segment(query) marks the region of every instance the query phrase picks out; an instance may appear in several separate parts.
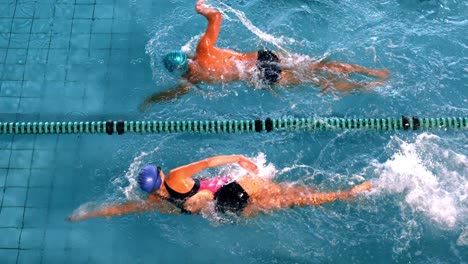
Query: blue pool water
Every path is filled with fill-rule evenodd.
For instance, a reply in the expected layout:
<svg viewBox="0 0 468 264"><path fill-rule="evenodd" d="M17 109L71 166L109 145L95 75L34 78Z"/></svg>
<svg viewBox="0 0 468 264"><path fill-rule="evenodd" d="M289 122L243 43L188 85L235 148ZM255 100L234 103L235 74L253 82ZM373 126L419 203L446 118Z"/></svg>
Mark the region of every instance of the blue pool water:
<svg viewBox="0 0 468 264"><path fill-rule="evenodd" d="M354 263L468 263L468 143L466 131L438 131L416 132L357 131L310 133L279 132L267 134L201 135L195 134L102 136L98 135L74 135L0 136L0 263ZM149 94L176 85L176 79L163 70L160 59L167 51L185 46L190 50L206 25L205 19L194 12L194 1L113 0L0 0L0 121L58 121L122 119L133 120L168 120L240 119L318 116L358 117L441 116L468 116L468 3L456 0L318 1L226 1L235 12L241 11L248 20L242 20L218 0L207 1L224 11L224 21L218 45L248 51L262 47L281 48L314 57L322 56L375 68L388 68L391 72L390 81L373 91L344 95L319 93L320 88L307 86L275 91L277 95L265 90L255 90L242 84L206 85L174 102L155 106L142 114L137 111L138 104ZM317 186L320 190L348 188L364 179L375 182L376 190L350 203L340 202L317 207L290 209L233 224L219 223L204 217L150 213L95 220L71 224L64 219L78 208L143 196L132 183L136 172L144 163L155 162L165 170L217 154L242 154L252 158L261 166L261 174L277 181L293 181ZM205 172L205 176L226 172L241 173L236 166ZM258 30L247 28L249 20Z"/></svg>

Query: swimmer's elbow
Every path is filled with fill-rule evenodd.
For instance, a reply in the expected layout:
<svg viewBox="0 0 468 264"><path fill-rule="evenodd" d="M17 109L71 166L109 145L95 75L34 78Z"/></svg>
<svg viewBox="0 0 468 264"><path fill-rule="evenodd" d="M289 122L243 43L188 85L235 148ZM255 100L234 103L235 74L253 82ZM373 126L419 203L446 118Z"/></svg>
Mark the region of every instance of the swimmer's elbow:
<svg viewBox="0 0 468 264"><path fill-rule="evenodd" d="M215 11L217 12L214 12L213 16L216 21L222 21L222 15L219 11Z"/></svg>
<svg viewBox="0 0 468 264"><path fill-rule="evenodd" d="M206 19L207 18L209 22L221 23L222 21L222 14L218 11L214 11L209 13L206 15Z"/></svg>

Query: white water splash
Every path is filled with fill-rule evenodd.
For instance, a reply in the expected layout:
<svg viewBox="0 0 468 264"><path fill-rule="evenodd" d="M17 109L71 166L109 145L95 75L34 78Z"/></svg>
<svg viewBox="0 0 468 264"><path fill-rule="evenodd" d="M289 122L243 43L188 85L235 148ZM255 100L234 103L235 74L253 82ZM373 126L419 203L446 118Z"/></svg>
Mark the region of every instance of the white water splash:
<svg viewBox="0 0 468 264"><path fill-rule="evenodd" d="M373 166L376 174L381 176L375 181L376 192L404 193L405 197L404 207L409 206L413 211L422 213L445 228L454 228L458 223L462 223L468 219L467 211L468 199L468 182L466 178L468 174L468 160L466 156L444 148L439 137L426 133L418 135L414 143L405 142L397 137L393 137L391 143L397 145L399 149L389 160L383 163L374 162Z"/></svg>
<svg viewBox="0 0 468 264"><path fill-rule="evenodd" d="M138 173L142 166L142 162L148 162L144 158L158 151L160 148L159 146L148 152L142 152L137 156L133 160L126 172L124 177L128 182L128 186L118 186L117 189L124 195L127 200L139 200L141 199L138 194L137 190L139 189L138 186L137 177ZM120 185L122 182L122 177L119 177L111 182L115 185Z"/></svg>
<svg viewBox="0 0 468 264"><path fill-rule="evenodd" d="M130 185L123 187L119 186L118 189L120 191L125 195L126 199L131 200L138 200L140 199L136 192L136 190L138 186L137 179L137 175L145 157L153 153L157 150L157 148L149 152L142 152L136 157L134 159L127 170L125 177L128 181ZM121 178L118 178L112 182L115 184L119 183L120 179Z"/></svg>
<svg viewBox="0 0 468 264"><path fill-rule="evenodd" d="M257 166L260 172L256 176L266 179L273 179L277 175L278 171L275 166L271 163L267 163L266 156L263 152L254 157L246 157L252 160ZM236 179L246 175L248 172L236 164L228 164L230 165L223 166L219 168L219 175L229 175L231 178ZM208 175L210 176L204 175L208 177L212 177L215 175Z"/></svg>
<svg viewBox="0 0 468 264"><path fill-rule="evenodd" d="M259 169L259 171L258 176L264 179L272 180L276 175L277 175L278 171L275 166L271 163L267 163L266 154L260 152L257 156L252 158L252 161L256 164Z"/></svg>
<svg viewBox="0 0 468 264"><path fill-rule="evenodd" d="M190 57L194 56L196 44L197 44L199 39L203 36L204 33L200 33L200 34L193 36L186 44L182 46L181 50L186 53L190 55Z"/></svg>
<svg viewBox="0 0 468 264"><path fill-rule="evenodd" d="M457 240L457 245L462 246L468 246L468 226L465 226L462 233L460 235Z"/></svg>
<svg viewBox="0 0 468 264"><path fill-rule="evenodd" d="M219 11L222 12L224 17L229 18L225 15L225 11L233 13L248 30L257 36L264 41L272 44L282 51L287 52L287 50L282 46L287 44L286 41L294 44L295 40L291 38L287 38L283 36L279 38L277 38L274 36L266 33L262 31L251 22L242 11L237 10L227 5L221 1L218 2L224 7L219 9Z"/></svg>

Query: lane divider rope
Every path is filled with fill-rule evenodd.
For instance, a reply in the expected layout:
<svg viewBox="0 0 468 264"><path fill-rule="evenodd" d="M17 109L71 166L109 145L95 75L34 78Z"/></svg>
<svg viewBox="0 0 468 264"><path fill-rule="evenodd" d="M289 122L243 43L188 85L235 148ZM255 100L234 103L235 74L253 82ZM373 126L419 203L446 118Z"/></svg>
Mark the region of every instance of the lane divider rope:
<svg viewBox="0 0 468 264"><path fill-rule="evenodd" d="M144 134L151 133L239 133L285 131L327 131L357 129L381 131L402 130L454 129L459 129L463 130L468 128L468 117L451 117L423 118L403 116L399 118L338 118L334 117L326 118L293 118L242 120L166 121L114 121L58 122L0 122L0 135L13 134L109 134L140 133Z"/></svg>

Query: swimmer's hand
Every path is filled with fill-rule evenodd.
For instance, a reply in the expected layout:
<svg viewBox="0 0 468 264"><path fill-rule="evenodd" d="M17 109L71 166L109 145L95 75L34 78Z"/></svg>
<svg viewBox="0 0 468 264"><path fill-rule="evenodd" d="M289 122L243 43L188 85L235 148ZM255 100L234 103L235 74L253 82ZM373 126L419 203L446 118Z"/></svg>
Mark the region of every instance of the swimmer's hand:
<svg viewBox="0 0 468 264"><path fill-rule="evenodd" d="M256 175L257 174L259 173L259 170L255 163L243 156L239 156L239 160L238 162L240 166L252 174Z"/></svg>
<svg viewBox="0 0 468 264"><path fill-rule="evenodd" d="M152 102L145 100L143 103L142 102L138 108L141 113L146 111L152 104Z"/></svg>
<svg viewBox="0 0 468 264"><path fill-rule="evenodd" d="M196 4L195 8L197 13L201 14L206 16L207 15L214 12L218 12L217 10L207 5L206 4L204 0L199 0Z"/></svg>
<svg viewBox="0 0 468 264"><path fill-rule="evenodd" d="M146 98L143 102L139 107L139 112L143 112L149 108L152 104L168 102L181 97L182 96L188 93L191 89L190 84L186 83L182 83L177 86L171 89L162 92L158 92L153 94Z"/></svg>
<svg viewBox="0 0 468 264"><path fill-rule="evenodd" d="M207 7L204 0L199 0L196 4L195 8L198 14L199 13L201 14L203 10Z"/></svg>
<svg viewBox="0 0 468 264"><path fill-rule="evenodd" d="M84 214L74 214L67 217L66 220L70 222L77 222L85 220L89 218L87 215L87 214L82 213Z"/></svg>
<svg viewBox="0 0 468 264"><path fill-rule="evenodd" d="M371 183L366 181L352 188L349 192L349 193L351 196L355 196L363 192L370 191L372 187L372 185Z"/></svg>

